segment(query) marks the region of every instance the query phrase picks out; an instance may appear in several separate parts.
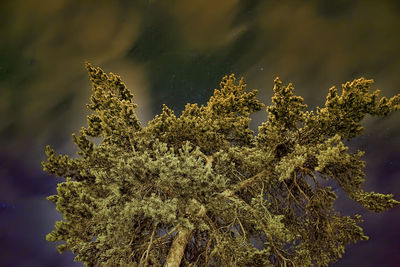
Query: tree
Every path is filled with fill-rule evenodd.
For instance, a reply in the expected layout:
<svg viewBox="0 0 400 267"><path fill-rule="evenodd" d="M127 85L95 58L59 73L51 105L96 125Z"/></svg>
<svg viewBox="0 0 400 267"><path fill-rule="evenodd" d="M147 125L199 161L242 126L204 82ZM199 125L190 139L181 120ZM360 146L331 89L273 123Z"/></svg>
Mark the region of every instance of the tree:
<svg viewBox="0 0 400 267"><path fill-rule="evenodd" d="M79 149L77 158L57 154L50 146L46 146L47 161L42 162L45 172L67 179L57 186L57 195L48 196L65 220L55 222L55 229L45 237L49 241L67 241L56 247L61 254L68 249L76 254L75 261L81 261L88 266L211 266L326 266L342 257L346 243L369 239L357 224L362 221L361 215L343 216L332 208L337 196L331 187L321 185L317 173L324 179L334 179L348 196L371 211L380 212L400 204L392 195L362 191L365 162L359 159L365 152L347 153L348 148L341 142L362 135L363 129L359 122L367 115L384 116L400 108L400 94L389 99L382 97L378 103L379 90L368 92L373 81L362 78L343 84L341 97L334 86L329 91L324 108L317 108L316 113L307 111L302 97L293 95L293 85L284 86L277 77L274 82L272 105L267 107L268 119L258 129L258 134L254 139L249 128L249 113L259 111L265 106L256 99L257 90L247 93L243 77L238 83L233 75L225 76L206 105L187 104L179 119L167 106L163 104L162 113L149 122L147 127L142 127L135 114L136 105L132 94L117 75L105 73L87 63L87 68L92 84L91 104L86 106L95 112L87 117L88 127L71 136ZM96 146L88 137L102 137L101 143ZM262 249L255 248L252 241L257 239L264 244Z"/></svg>

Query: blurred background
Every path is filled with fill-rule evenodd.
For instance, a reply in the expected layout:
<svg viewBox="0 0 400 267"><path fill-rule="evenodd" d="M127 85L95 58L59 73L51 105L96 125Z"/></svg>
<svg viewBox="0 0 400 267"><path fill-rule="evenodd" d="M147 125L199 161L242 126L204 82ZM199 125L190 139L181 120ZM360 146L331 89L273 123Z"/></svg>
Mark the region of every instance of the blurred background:
<svg viewBox="0 0 400 267"><path fill-rule="evenodd" d="M70 0L1 0L0 5L0 267L20 266L59 267L84 266L73 261L74 256L70 251L60 255L55 248L58 243L46 242L45 235L53 230L55 221L63 219L52 203L44 198L56 193L56 185L66 179L50 176L42 171L41 161L45 159L44 148L48 143L59 153L76 156L71 134L86 125L86 115L90 114L85 105L91 94L89 78L84 67L85 61L119 75L133 93L138 106L136 113L144 126L160 111L163 103L170 107L178 117L187 102L205 104L224 75L232 73L244 77L249 89L259 89L258 99L267 105L271 104L273 81L278 75L285 84L292 82L295 87L295 93L303 97L310 111L324 105L328 89L359 77L374 79L373 90L382 89L381 96L390 97L400 92L400 1L394 0L331 1L319 0L300 1L212 0L138 0L134 1ZM382 193L392 193L400 201L400 111L384 118L366 117L362 124L366 127L365 135L346 143L352 153L358 149L366 151L363 159L367 162L364 189ZM362 214L365 220L361 225L370 240L349 245L342 260L329 266L400 266L400 207L380 214L369 212L349 199L338 188L339 198L334 206L344 215ZM257 134L257 126L268 117L264 110L252 115L251 127Z"/></svg>

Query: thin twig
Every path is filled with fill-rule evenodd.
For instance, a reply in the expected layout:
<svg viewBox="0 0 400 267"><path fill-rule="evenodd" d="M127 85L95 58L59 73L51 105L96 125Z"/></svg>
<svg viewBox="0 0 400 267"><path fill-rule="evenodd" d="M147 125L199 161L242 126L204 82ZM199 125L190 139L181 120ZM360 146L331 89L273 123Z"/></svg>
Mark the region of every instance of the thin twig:
<svg viewBox="0 0 400 267"><path fill-rule="evenodd" d="M141 256L139 267L145 266L144 265L144 263L147 262L149 251L153 242L152 242L156 228L158 224L158 221L154 226L150 240L147 248L145 252L145 253L143 253L142 258ZM146 255L146 256L144 260L142 261L144 254L147 254Z"/></svg>

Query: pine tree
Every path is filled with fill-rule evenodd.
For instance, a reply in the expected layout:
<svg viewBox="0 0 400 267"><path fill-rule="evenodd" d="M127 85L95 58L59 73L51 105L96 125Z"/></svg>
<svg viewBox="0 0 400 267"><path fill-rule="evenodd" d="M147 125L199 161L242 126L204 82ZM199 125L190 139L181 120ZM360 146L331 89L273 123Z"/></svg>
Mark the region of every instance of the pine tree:
<svg viewBox="0 0 400 267"><path fill-rule="evenodd" d="M55 229L45 237L47 241L66 241L56 248L61 253L70 249L76 256L74 261L81 261L87 266L311 266L325 266L341 258L347 243L369 239L357 224L363 221L361 215L343 216L332 208L337 196L331 187L321 185L318 175L327 180L333 178L349 197L371 211L381 212L400 204L392 195L363 191L365 161L360 160L364 152L349 153L341 140L349 140L362 134L364 128L359 124L366 114L383 117L400 108L400 94L389 99L382 97L378 103L379 90L368 92L373 81L362 78L343 84L341 97L334 86L329 91L324 108L317 108L316 114L304 110L303 97L293 95L294 87L290 84L285 87L277 77L274 82L272 105L267 108L269 117L258 129L258 135L253 138L253 131L249 130L250 113L259 111L265 106L256 99L257 89L247 93L243 78L237 82L234 75L225 76L206 105L187 104L180 117L176 117L171 109L164 105L160 114L143 127L135 114L136 105L132 94L118 76L112 73L107 75L100 69L87 64L93 92L88 108L95 112L87 117L88 128L82 127L78 135L72 134L73 141L79 149L77 158L57 154L50 146L46 147L47 160L42 163L45 172L67 179L57 186L57 194L47 197L63 216L63 220L55 222ZM101 137L101 143L96 146L89 137ZM253 245L252 239L264 243L260 250Z"/></svg>

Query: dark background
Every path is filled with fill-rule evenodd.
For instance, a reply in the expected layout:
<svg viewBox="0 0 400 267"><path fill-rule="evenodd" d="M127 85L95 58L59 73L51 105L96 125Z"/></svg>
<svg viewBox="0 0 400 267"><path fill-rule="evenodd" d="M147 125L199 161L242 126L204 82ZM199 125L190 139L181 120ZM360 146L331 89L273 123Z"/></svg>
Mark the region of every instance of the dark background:
<svg viewBox="0 0 400 267"><path fill-rule="evenodd" d="M189 0L169 1L143 0L139 1L0 0L0 266L65 267L83 265L74 261L71 251L61 255L55 250L56 243L45 242L45 235L54 229L54 221L62 219L52 203L44 198L56 193L56 184L66 179L50 176L43 172L40 162L45 159L44 148L48 143L59 153L76 156L71 134L86 125L86 115L90 113L85 106L91 94L89 79L84 68L85 61L122 76L123 80L134 94L138 107L136 113L143 125L161 111L161 104L166 103L178 116L187 102L205 104L224 75L234 72L238 77L244 76L249 89L259 88L258 98L267 105L271 104L273 80L278 75L285 84L293 82L296 95L301 95L310 110L323 105L329 88L360 77L374 78L373 90L382 89L381 96L390 97L400 92L400 1L394 0L325 1L321 0L299 1ZM382 193L392 193L400 201L400 111L385 118L367 117L362 123L366 128L365 135L346 143L354 153L357 148L366 151L363 159L367 162L364 189ZM329 266L400 266L400 208L395 208L381 214L369 212L343 195L339 188L339 199L334 206L344 215L362 214L365 220L361 225L371 240L349 245L342 260ZM266 120L267 114L264 110L252 115L251 128L256 131L259 124Z"/></svg>

